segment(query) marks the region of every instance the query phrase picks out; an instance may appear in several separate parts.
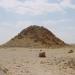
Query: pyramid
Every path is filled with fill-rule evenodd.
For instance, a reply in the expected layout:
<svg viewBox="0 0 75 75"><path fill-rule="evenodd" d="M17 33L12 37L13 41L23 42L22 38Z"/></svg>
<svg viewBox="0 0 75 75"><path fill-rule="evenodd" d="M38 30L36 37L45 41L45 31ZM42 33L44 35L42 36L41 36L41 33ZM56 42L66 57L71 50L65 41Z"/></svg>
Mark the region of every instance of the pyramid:
<svg viewBox="0 0 75 75"><path fill-rule="evenodd" d="M30 26L21 31L19 34L10 40L5 44L4 45L4 46L11 47L31 47L35 48L35 47L39 48L43 47L41 48L54 47L58 47L65 46L65 45L64 41L61 40L55 36L52 32L45 28L41 26L33 25L31 26Z"/></svg>

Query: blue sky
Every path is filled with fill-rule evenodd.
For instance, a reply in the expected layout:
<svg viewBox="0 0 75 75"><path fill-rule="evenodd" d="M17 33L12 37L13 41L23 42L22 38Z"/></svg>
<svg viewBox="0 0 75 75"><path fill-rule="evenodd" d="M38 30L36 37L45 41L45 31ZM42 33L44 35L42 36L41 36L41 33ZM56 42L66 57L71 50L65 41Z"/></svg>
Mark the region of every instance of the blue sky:
<svg viewBox="0 0 75 75"><path fill-rule="evenodd" d="M31 25L38 25L43 26L47 28L53 32L56 36L63 40L67 43L75 43L75 0L0 0L0 44L3 44L4 43L13 37L23 29Z"/></svg>

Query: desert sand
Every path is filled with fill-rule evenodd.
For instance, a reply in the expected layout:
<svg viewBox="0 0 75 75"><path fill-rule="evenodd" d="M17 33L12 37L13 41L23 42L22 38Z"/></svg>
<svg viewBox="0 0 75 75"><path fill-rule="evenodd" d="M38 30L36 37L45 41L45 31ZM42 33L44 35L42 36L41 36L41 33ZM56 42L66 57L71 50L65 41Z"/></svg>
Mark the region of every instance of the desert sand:
<svg viewBox="0 0 75 75"><path fill-rule="evenodd" d="M36 26L34 25L35 26L31 26L25 29L18 34L13 38L6 43L2 45L1 44L0 53L0 75L75 75L75 46L71 46L67 44L62 40L55 36L52 32L47 29L43 27Z"/></svg>
<svg viewBox="0 0 75 75"><path fill-rule="evenodd" d="M0 48L0 66L5 74L4 74L0 71L1 74L0 75L75 75L75 47L67 47L61 48L51 49L53 48L49 49L40 49L42 48L38 49L24 48L12 47L10 48ZM39 53L42 53L40 52L44 52L46 53L46 57L39 57Z"/></svg>

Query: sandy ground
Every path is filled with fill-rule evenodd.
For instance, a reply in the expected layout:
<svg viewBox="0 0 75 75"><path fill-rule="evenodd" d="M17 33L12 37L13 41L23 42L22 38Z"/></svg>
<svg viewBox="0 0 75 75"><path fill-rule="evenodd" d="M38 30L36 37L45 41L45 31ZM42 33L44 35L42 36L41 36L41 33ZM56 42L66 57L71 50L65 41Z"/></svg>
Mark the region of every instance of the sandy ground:
<svg viewBox="0 0 75 75"><path fill-rule="evenodd" d="M11 75L75 75L75 52L69 53L70 49L71 50L75 51L75 48L73 47L69 48L71 47L67 48L63 48L55 49L35 49L19 48L0 48L0 66L3 70L3 71L5 74L2 73L2 71L0 71L1 74L0 75L6 75L4 74ZM42 53L40 52L44 52L46 53L46 57L44 58L39 57L39 53Z"/></svg>

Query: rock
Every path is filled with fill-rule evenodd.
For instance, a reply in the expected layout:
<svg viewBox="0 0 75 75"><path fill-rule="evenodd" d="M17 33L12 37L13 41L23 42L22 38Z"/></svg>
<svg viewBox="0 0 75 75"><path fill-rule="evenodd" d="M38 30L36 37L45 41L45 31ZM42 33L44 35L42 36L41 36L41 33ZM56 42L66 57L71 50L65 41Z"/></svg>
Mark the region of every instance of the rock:
<svg viewBox="0 0 75 75"><path fill-rule="evenodd" d="M7 75L7 73L8 69L4 68L3 70L0 66L0 75Z"/></svg>
<svg viewBox="0 0 75 75"><path fill-rule="evenodd" d="M41 52L40 54L39 52L39 57L46 57L46 56L45 52Z"/></svg>
<svg viewBox="0 0 75 75"><path fill-rule="evenodd" d="M73 53L75 51L71 50L67 53Z"/></svg>

